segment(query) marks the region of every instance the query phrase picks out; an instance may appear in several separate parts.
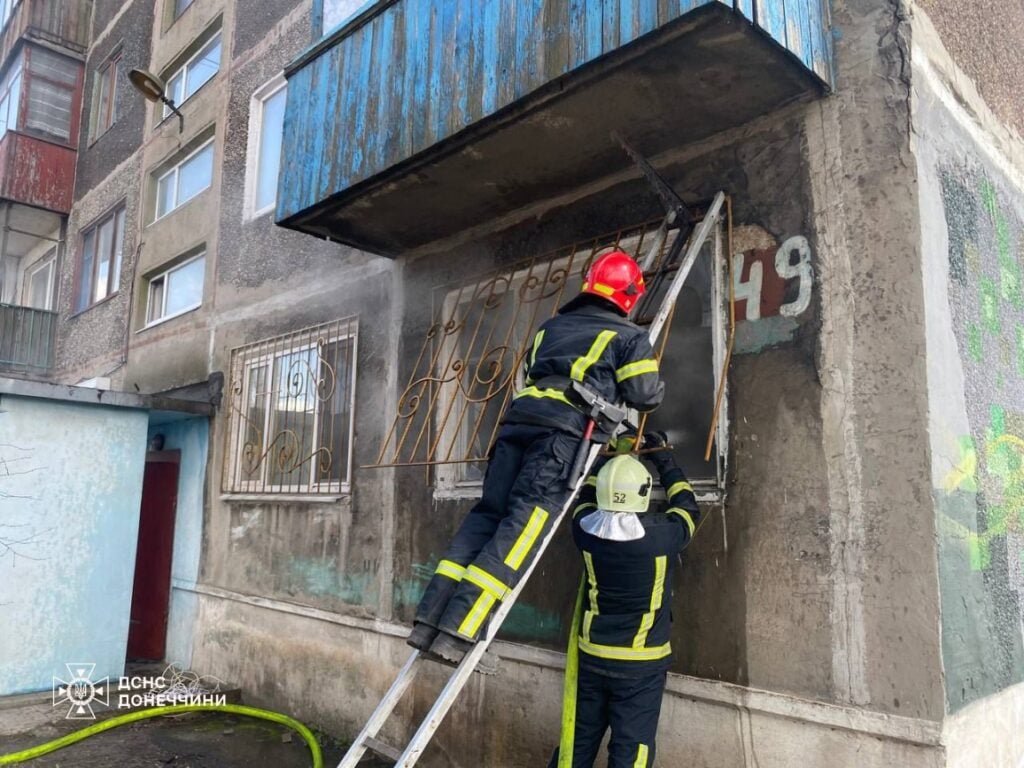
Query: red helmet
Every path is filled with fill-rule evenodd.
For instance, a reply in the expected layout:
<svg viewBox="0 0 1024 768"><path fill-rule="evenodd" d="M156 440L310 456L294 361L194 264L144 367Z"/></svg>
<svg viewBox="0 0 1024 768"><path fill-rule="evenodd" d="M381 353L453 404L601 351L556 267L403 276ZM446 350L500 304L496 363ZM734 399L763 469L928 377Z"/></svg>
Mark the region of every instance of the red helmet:
<svg viewBox="0 0 1024 768"><path fill-rule="evenodd" d="M623 251L615 251L601 256L593 263L588 271L581 292L599 296L611 302L627 314L635 305L646 291L642 270L633 258Z"/></svg>

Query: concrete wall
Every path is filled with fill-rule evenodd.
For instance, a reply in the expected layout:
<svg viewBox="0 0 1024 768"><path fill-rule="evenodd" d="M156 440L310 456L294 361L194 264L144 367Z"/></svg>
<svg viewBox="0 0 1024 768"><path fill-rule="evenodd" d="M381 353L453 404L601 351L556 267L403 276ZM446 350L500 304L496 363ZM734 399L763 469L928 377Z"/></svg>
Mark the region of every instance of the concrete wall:
<svg viewBox="0 0 1024 768"><path fill-rule="evenodd" d="M927 16L918 10L914 20L914 123L921 194L921 228L924 247L932 459L932 493L935 498L942 616L943 663L948 711L959 714L949 721L951 764L1016 765L1024 753L1009 715L1018 705L1020 683L1024 680L1024 508L1021 485L1024 402L1024 314L1020 255L1024 240L1024 144L1000 120L950 56ZM971 738L968 724L991 721ZM980 749L1001 744L997 758ZM1017 693L992 697L1007 688Z"/></svg>
<svg viewBox="0 0 1024 768"><path fill-rule="evenodd" d="M0 458L7 470L0 482L0 564L5 572L0 584L0 658L0 695L50 690L53 676L68 678L67 663L95 664L91 680L122 675L126 650L145 453L147 416L144 412L9 396L0 401Z"/></svg>

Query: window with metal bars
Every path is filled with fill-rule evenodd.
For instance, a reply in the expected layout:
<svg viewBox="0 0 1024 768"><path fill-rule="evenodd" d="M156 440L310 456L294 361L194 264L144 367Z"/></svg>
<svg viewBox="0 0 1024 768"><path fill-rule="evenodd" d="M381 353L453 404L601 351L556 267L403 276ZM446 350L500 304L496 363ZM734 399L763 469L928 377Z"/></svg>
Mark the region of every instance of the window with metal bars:
<svg viewBox="0 0 1024 768"><path fill-rule="evenodd" d="M523 385L523 363L537 327L577 293L592 260L611 249L622 249L638 258L649 251L659 222L648 222L567 246L455 285L438 286L433 294L434 318L424 337L411 374L397 404L396 414L377 458L377 466L433 466L437 495L472 496L480 491L487 454L512 395ZM717 227L688 278L658 350L667 389L665 402L650 418L646 428L666 431L685 470L707 499L723 489L727 433L723 417L712 427L727 339L728 314L722 227ZM676 233L671 232L656 254L647 276L651 295L632 319L642 326L651 323L678 265L664 264ZM725 415L724 388L719 413Z"/></svg>
<svg viewBox="0 0 1024 768"><path fill-rule="evenodd" d="M354 402L357 360L358 319L345 318L240 347L231 353L230 378L227 394L228 422L222 489L227 494L280 494L325 495L349 492L351 477Z"/></svg>

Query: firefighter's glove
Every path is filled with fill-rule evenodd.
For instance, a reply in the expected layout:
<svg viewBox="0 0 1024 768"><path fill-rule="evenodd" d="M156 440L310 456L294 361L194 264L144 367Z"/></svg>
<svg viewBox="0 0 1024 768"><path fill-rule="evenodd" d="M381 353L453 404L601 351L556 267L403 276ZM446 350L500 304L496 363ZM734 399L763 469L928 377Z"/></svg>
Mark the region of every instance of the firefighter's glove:
<svg viewBox="0 0 1024 768"><path fill-rule="evenodd" d="M644 458L648 459L658 472L662 474L676 467L676 462L672 451L669 446L667 434L662 431L644 433L643 438Z"/></svg>

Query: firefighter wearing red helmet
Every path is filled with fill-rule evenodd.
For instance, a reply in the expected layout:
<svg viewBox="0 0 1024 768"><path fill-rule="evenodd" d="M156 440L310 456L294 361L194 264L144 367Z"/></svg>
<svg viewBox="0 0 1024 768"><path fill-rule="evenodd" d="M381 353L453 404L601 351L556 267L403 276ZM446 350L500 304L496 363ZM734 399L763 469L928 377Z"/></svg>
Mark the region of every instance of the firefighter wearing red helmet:
<svg viewBox="0 0 1024 768"><path fill-rule="evenodd" d="M588 419L573 397L573 382L581 384L605 400L623 403L644 413L660 405L665 390L647 334L627 318L645 292L642 270L628 253L615 251L598 257L587 272L581 292L538 329L524 361L524 386L517 391L505 413L487 466L481 498L463 521L426 588L416 612L414 628L407 642L415 648L458 662L480 636L494 607L510 593L531 561L553 517L566 501L572 464Z"/></svg>

